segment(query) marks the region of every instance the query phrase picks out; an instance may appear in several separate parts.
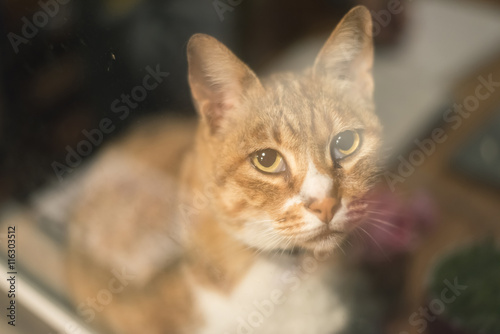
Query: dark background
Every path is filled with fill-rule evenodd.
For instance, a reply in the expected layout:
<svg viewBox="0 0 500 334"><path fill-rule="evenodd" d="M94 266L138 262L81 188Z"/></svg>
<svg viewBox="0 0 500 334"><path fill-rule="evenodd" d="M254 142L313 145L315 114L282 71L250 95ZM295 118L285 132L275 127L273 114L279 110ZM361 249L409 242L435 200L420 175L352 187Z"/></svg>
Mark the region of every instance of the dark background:
<svg viewBox="0 0 500 334"><path fill-rule="evenodd" d="M185 50L187 41L192 34L201 32L213 35L224 43L256 71L275 59L283 49L302 37L317 33L328 33L348 10L359 2L354 0L334 1L232 1L237 5L219 15L212 0L135 0L121 1L71 0L67 1L41 0L2 1L0 21L1 50L0 107L0 202L9 198L24 199L37 187L57 179L51 164L55 161L63 163L68 152L66 146L73 148L84 138L82 131L97 128L104 117L111 118L116 128L112 133L103 135L106 141L119 134L140 116L150 113L172 113L189 116L194 115L187 83ZM111 102L142 82L146 66L157 67L170 74L158 89L153 90L123 121L111 109ZM396 42L403 28L405 15L397 15L377 37L377 43L389 45ZM23 35L27 21L41 20L33 37ZM384 1L366 1L373 9L386 6ZM25 38L14 47L12 34ZM94 154L101 148L98 144L86 158ZM46 4L49 11L42 8L41 3ZM44 25L43 15L49 18Z"/></svg>

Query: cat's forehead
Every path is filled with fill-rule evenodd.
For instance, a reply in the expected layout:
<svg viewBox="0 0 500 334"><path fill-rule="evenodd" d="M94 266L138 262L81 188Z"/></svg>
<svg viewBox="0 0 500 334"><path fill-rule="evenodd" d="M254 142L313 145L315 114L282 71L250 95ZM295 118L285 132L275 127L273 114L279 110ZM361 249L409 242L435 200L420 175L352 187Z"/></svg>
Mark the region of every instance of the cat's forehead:
<svg viewBox="0 0 500 334"><path fill-rule="evenodd" d="M371 114L371 109L359 101L354 94L350 93L343 82L333 83L318 82L309 75L282 74L271 77L264 83L265 95L258 98L256 111L259 115L259 119L264 120L268 126L278 130L289 132L298 136L303 135L310 137L310 134L330 136L334 133L350 129L365 128L366 114Z"/></svg>

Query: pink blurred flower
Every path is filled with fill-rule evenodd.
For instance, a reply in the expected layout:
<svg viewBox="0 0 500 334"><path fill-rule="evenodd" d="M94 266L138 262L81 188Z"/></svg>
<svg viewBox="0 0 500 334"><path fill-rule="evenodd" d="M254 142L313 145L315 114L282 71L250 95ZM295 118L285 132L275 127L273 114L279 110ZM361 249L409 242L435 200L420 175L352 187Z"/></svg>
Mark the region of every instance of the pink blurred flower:
<svg viewBox="0 0 500 334"><path fill-rule="evenodd" d="M360 226L363 248L361 257L369 261L382 261L415 249L421 239L436 223L435 214L435 209L431 197L423 190L415 193L409 198L403 198L388 190L384 190L378 189L371 194L369 200L371 204L367 210L368 212L367 218Z"/></svg>

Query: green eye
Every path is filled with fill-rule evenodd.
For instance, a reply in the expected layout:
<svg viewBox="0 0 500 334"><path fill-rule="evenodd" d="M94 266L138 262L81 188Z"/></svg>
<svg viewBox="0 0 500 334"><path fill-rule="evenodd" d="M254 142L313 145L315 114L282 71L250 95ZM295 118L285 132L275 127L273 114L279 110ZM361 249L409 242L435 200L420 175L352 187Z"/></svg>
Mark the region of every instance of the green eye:
<svg viewBox="0 0 500 334"><path fill-rule="evenodd" d="M268 173L279 173L285 171L286 167L285 163L281 155L277 151L270 149L264 149L266 150L257 151L253 156L251 161L256 168L263 172Z"/></svg>
<svg viewBox="0 0 500 334"><path fill-rule="evenodd" d="M339 160L344 158L352 154L359 148L361 141L359 133L356 131L348 130L338 134L332 141L330 145L330 152L333 160Z"/></svg>

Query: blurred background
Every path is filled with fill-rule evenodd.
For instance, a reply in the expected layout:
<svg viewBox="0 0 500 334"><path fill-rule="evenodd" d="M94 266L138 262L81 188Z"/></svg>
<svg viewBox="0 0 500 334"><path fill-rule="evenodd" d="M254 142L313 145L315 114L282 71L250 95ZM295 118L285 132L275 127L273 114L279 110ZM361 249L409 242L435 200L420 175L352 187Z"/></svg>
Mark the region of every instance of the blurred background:
<svg viewBox="0 0 500 334"><path fill-rule="evenodd" d="M19 236L20 260L27 286L33 286L33 293L41 293L38 308L50 309L52 317L27 305L21 308L18 327L7 326L5 319L0 322L1 333L59 333L56 317L71 319L71 312L64 313L65 306L61 247L64 243L64 222L58 221L58 214L43 204L53 189L64 186L106 143L149 114L195 117L187 81L186 43L192 34L202 32L218 38L260 75L282 70L297 70L311 65L317 52L340 19L353 5L364 4L373 12L376 52L374 68L377 110L385 129L383 157L387 163L387 170L382 177L378 197L384 198L389 221L405 232L392 238L381 236L376 238L384 252L382 258L366 256L366 267L381 292L391 296L386 309L388 321L380 333L500 333L500 294L498 284L487 285L480 278L499 277L498 242L500 235L500 0L328 0L303 1L225 0L6 0L0 4L0 165L0 239L3 257L8 225L27 226ZM468 293L458 308L434 306L433 316L419 313L421 307L436 305L432 283L441 262L448 271L449 280L457 276L452 271L470 273L473 269L478 273L472 279ZM67 158L94 129L102 129L105 118L111 122L91 146L76 152L69 169ZM134 90L148 74L159 84L153 89ZM472 314L467 307L482 312L464 320L463 314ZM0 306L8 302L4 292L0 296ZM447 255L455 265L446 268ZM52 302L63 309L51 309Z"/></svg>

